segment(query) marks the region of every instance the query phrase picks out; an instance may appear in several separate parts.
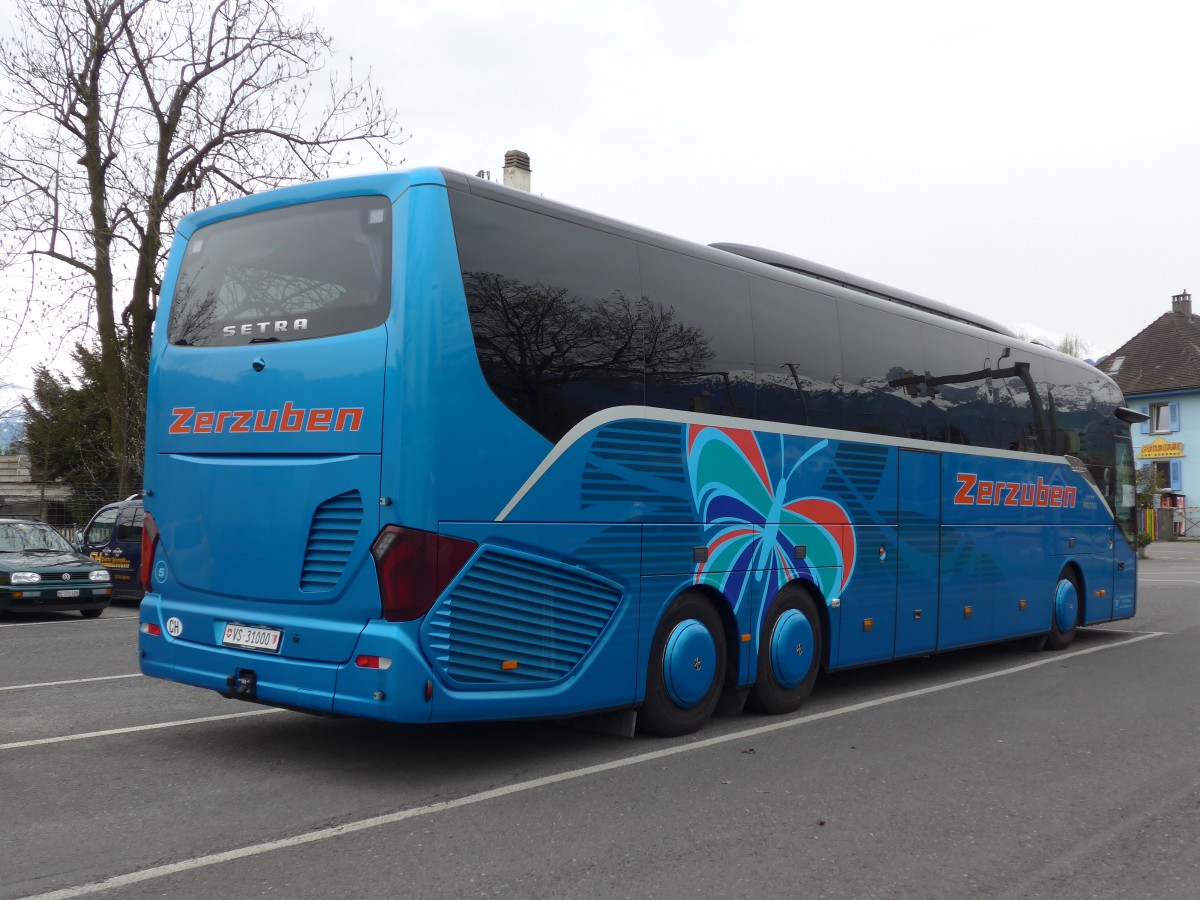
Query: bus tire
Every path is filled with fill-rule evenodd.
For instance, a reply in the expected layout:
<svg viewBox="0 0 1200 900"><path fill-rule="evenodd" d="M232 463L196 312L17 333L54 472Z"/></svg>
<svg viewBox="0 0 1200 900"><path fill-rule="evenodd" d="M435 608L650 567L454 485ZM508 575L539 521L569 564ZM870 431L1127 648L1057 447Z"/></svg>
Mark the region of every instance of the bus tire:
<svg viewBox="0 0 1200 900"><path fill-rule="evenodd" d="M1069 568L1065 568L1060 574L1056 585L1052 608L1051 628L1047 636L1046 647L1054 651L1066 649L1071 643L1077 632L1082 613L1082 594L1076 574Z"/></svg>
<svg viewBox="0 0 1200 900"><path fill-rule="evenodd" d="M789 585L779 592L766 611L759 640L756 680L746 704L753 710L769 714L780 714L795 711L810 694L819 673L823 647L823 635L816 604L808 590L798 585Z"/></svg>
<svg viewBox="0 0 1200 900"><path fill-rule="evenodd" d="M648 733L663 736L676 736L694 732L710 718L718 703L724 685L727 655L724 627L719 615L707 597L700 592L689 591L676 598L661 619L655 633L648 664L645 700L638 717L638 729Z"/></svg>

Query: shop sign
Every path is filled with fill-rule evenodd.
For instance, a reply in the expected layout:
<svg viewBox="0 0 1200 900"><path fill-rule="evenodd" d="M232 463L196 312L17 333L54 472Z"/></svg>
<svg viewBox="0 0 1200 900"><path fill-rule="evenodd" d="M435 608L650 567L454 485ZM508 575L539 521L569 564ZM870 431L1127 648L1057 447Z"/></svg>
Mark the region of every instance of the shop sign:
<svg viewBox="0 0 1200 900"><path fill-rule="evenodd" d="M1142 446L1136 457L1141 460L1180 458L1184 456L1184 442L1169 442L1160 437Z"/></svg>

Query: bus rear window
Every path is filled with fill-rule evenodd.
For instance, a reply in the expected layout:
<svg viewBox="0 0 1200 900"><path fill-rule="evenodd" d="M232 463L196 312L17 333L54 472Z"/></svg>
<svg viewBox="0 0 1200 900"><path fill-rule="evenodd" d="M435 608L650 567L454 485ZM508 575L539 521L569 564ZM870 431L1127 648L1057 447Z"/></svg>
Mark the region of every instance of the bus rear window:
<svg viewBox="0 0 1200 900"><path fill-rule="evenodd" d="M301 204L230 219L198 229L189 241L172 300L168 329L169 343L182 346L224 346L315 338L364 330L381 324L388 314L390 299L391 218L390 201L377 195Z"/></svg>

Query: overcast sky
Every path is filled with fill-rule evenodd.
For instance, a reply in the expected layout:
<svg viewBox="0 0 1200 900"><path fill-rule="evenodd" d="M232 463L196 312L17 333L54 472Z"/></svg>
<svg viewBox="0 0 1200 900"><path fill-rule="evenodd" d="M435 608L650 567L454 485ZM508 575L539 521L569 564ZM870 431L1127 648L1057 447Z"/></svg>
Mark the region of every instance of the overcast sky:
<svg viewBox="0 0 1200 900"><path fill-rule="evenodd" d="M369 67L410 136L405 165L440 165L499 178L505 150L521 149L531 155L533 190L545 196L703 243L729 241L778 249L956 305L1033 334L1078 334L1098 353L1113 350L1170 307L1171 294L1200 288L1200 3L1165 0L1002 0L640 0L504 2L493 0L279 0L296 17L308 11L335 42L335 66ZM24 373L0 372L0 380L24 381Z"/></svg>
<svg viewBox="0 0 1200 900"><path fill-rule="evenodd" d="M780 0L648 0L414 3L403 0L286 0L287 7L310 11L333 36L339 53L371 67L410 135L407 164L436 164L499 177L504 151L517 148L531 154L534 192L697 241L751 243L791 253L969 309L1016 328L1078 334L1101 352L1114 349L1170 307L1171 294L1200 287L1200 5L1195 2L1076 0Z"/></svg>

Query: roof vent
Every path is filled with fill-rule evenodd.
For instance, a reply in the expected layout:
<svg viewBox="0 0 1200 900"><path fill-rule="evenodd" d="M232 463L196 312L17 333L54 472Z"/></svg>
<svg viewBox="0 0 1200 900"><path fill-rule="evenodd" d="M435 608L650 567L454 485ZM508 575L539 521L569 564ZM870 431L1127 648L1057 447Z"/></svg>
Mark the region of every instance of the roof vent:
<svg viewBox="0 0 1200 900"><path fill-rule="evenodd" d="M1172 311L1176 313L1181 313L1191 316L1192 312L1191 296L1186 290L1172 297Z"/></svg>

